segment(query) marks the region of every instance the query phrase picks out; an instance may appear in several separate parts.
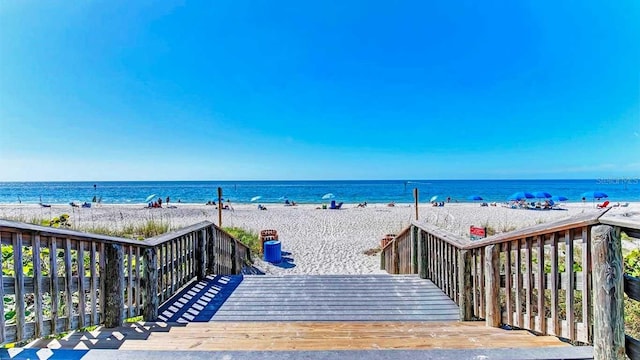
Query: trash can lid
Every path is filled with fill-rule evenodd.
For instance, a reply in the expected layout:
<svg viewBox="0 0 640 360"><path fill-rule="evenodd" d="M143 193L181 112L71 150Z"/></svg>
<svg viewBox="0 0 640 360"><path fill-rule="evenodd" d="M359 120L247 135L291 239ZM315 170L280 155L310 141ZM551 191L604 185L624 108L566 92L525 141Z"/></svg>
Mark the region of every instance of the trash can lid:
<svg viewBox="0 0 640 360"><path fill-rule="evenodd" d="M281 242L277 240L270 240L263 243L266 245L276 245Z"/></svg>

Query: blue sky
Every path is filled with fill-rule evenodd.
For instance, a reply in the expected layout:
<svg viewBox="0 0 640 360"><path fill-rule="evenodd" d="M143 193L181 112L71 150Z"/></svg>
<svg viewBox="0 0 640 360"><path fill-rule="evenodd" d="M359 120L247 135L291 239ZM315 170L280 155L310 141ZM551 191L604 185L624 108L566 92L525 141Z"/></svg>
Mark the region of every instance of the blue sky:
<svg viewBox="0 0 640 360"><path fill-rule="evenodd" d="M233 0L181 2L167 1L1 1L0 11L0 181L79 180L411 179L498 179L591 178L640 175L640 3L636 1L460 1L300 1Z"/></svg>

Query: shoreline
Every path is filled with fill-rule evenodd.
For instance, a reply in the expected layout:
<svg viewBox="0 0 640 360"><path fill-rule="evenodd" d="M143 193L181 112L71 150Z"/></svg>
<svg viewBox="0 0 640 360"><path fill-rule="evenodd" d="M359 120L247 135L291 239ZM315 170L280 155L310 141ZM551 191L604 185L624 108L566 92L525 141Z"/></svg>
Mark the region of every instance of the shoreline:
<svg viewBox="0 0 640 360"><path fill-rule="evenodd" d="M369 204L364 208L356 208L357 204L344 204L342 210L318 209L318 204L303 204L292 206L266 204L267 211L257 210L257 204L232 204L234 210L222 210L223 227L239 227L256 233L264 229L277 229L281 241L285 262L280 264L269 264L257 258L255 266L267 274L285 275L290 274L370 274L381 273L379 254L365 255L365 251L378 247L385 234L396 234L408 226L415 217L415 204L397 203L393 208L382 204ZM14 220L50 219L64 213L68 214L73 228L85 228L97 227L120 228L149 221L159 221L169 225L172 230L207 220L217 224L218 212L215 207L202 204L177 203L175 208L149 208L141 204L103 204L89 208L75 208L68 205L53 205L48 209L35 204L0 204L0 218ZM488 227L499 233L534 225L559 220L585 212L598 211L593 203L564 203L565 210L523 210L494 206L482 207L476 203L447 203L442 207L433 207L428 204L419 203L419 221L440 227L461 236L468 236L469 225ZM640 211L640 202L631 203L624 211Z"/></svg>

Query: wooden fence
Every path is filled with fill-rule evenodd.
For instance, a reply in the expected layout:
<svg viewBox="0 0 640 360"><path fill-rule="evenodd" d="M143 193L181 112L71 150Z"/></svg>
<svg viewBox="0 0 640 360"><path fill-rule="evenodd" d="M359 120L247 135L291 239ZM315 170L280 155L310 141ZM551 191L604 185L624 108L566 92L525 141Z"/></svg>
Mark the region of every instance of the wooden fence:
<svg viewBox="0 0 640 360"><path fill-rule="evenodd" d="M622 295L624 287L632 299L638 300L638 279L628 277L623 285L622 253L620 245L621 230L635 238L640 238L640 218L638 214L608 213L604 210L584 214L556 222L538 225L473 241L427 224L415 222L382 249L382 268L391 273L419 273L421 277L432 281L459 305L461 320L485 319L487 326L507 325L594 345L594 352L597 359L619 358L625 354L625 343ZM636 340L627 336L626 351L632 359L640 359ZM410 257L404 256L401 249L415 247L416 251Z"/></svg>
<svg viewBox="0 0 640 360"><path fill-rule="evenodd" d="M251 261L249 248L210 222L204 222L179 230L141 241L46 227L4 220L0 220L0 238L2 246L0 296L6 305L0 308L0 343L17 342L99 324L111 327L118 326L127 318L141 316L148 321L156 320L159 306L185 285L210 273L221 274L238 274L245 264Z"/></svg>

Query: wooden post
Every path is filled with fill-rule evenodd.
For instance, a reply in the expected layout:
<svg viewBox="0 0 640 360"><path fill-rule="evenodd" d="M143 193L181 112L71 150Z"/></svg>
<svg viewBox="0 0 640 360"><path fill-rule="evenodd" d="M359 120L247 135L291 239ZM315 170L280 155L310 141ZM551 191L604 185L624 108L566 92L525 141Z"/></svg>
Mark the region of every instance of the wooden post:
<svg viewBox="0 0 640 360"><path fill-rule="evenodd" d="M622 257L620 233L620 228L602 225L592 227L593 253L592 258L594 306L594 330L593 335L594 359L625 359L624 308L623 300L624 290Z"/></svg>
<svg viewBox="0 0 640 360"><path fill-rule="evenodd" d="M400 272L400 260L398 244L397 238L392 239L393 258L392 263L393 267L392 270L392 274L399 274Z"/></svg>
<svg viewBox="0 0 640 360"><path fill-rule="evenodd" d="M221 187L219 187L217 188L218 198L218 227L221 228L222 228L222 191Z"/></svg>
<svg viewBox="0 0 640 360"><path fill-rule="evenodd" d="M418 220L419 214L419 206L418 208L419 200L419 193L418 188L414 188L413 193L415 201L415 219Z"/></svg>
<svg viewBox="0 0 640 360"><path fill-rule="evenodd" d="M231 274L236 274L239 272L238 269L237 248L236 240L232 239L230 242L231 250L231 255L230 253L231 261Z"/></svg>
<svg viewBox="0 0 640 360"><path fill-rule="evenodd" d="M14 274L15 296L16 326L16 339L19 341L25 340L25 322L26 324L25 316L26 309L25 300L25 296L23 260L23 239L21 233L12 233L12 240L14 256Z"/></svg>
<svg viewBox="0 0 640 360"><path fill-rule="evenodd" d="M418 272L418 260L420 256L418 254L418 228L412 225L410 230L411 232L411 273L413 274L417 274Z"/></svg>
<svg viewBox="0 0 640 360"><path fill-rule="evenodd" d="M196 271L197 279L201 280L205 278L207 274L206 257L206 230L202 229L197 233L196 256Z"/></svg>
<svg viewBox="0 0 640 360"><path fill-rule="evenodd" d="M124 254L122 245L113 243L105 245L105 287L106 291L105 308L105 327L110 328L122 326L124 319Z"/></svg>
<svg viewBox="0 0 640 360"><path fill-rule="evenodd" d="M472 320L473 316L473 307L471 269L472 269L471 252L468 250L459 250L458 267L457 271L458 275L458 280L460 288L458 302L460 313L460 320L465 321Z"/></svg>
<svg viewBox="0 0 640 360"><path fill-rule="evenodd" d="M144 284L142 288L143 302L143 317L145 321L156 321L158 316L159 301L158 294L158 267L157 250L154 246L149 248L145 248L143 254L143 272Z"/></svg>
<svg viewBox="0 0 640 360"><path fill-rule="evenodd" d="M496 244L485 247L485 299L485 309L486 325L490 327L499 327L501 320L501 315L499 298L500 288L500 268L499 264L500 254L500 244Z"/></svg>
<svg viewBox="0 0 640 360"><path fill-rule="evenodd" d="M427 260L428 262L426 243L426 237L424 233L421 229L417 228L418 232L418 241L419 263L419 277L423 279L427 279Z"/></svg>

